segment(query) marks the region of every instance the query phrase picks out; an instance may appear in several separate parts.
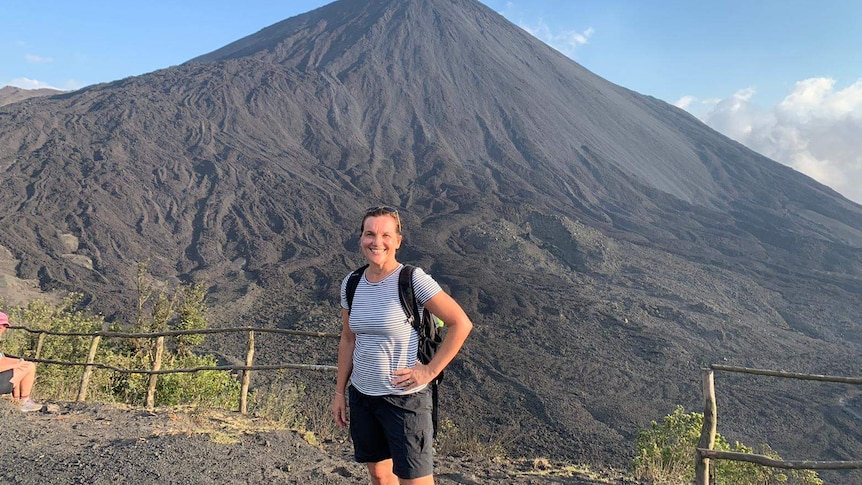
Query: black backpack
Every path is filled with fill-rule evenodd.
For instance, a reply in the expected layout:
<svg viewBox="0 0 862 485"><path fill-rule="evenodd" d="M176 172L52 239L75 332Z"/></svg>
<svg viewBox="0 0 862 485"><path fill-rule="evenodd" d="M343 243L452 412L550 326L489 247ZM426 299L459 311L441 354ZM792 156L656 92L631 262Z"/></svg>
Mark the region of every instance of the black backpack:
<svg viewBox="0 0 862 485"><path fill-rule="evenodd" d="M408 320L419 335L417 359L424 364L428 364L433 358L442 340L442 328L438 323L438 319L430 313L428 309L423 308L423 313L419 315L419 304L416 299L413 284L413 274L416 267L409 265L404 265L399 275L398 289L400 302ZM362 276L368 265L364 265L352 272L348 278L346 286L346 297L348 305L348 313L352 303L356 289ZM438 423L438 384L442 381L443 375L442 371L430 383L432 394L432 416L435 440L437 435Z"/></svg>

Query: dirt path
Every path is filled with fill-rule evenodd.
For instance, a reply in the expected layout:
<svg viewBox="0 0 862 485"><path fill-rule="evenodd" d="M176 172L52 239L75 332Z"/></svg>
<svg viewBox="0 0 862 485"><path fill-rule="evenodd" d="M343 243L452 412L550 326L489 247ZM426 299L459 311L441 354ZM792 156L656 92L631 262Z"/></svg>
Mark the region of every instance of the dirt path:
<svg viewBox="0 0 862 485"><path fill-rule="evenodd" d="M253 420L231 413L190 413L174 411L148 411L94 403L58 403L41 412L22 414L6 399L0 399L0 442L4 451L0 456L0 484L74 484L113 485L121 483L200 484L224 483L267 484L367 484L364 466L353 462L349 443L332 443L312 447L295 431L264 429ZM462 458L442 457L437 464L437 484L575 484L626 483L617 479L593 478L543 462L500 462Z"/></svg>

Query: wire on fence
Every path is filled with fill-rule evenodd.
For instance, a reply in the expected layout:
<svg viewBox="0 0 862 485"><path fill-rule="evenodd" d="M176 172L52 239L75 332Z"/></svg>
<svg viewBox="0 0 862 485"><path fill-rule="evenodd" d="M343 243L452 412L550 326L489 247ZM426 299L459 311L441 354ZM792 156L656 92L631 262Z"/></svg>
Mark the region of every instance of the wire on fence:
<svg viewBox="0 0 862 485"><path fill-rule="evenodd" d="M279 329L246 327L178 330L144 333L135 333L104 331L94 332L57 332L48 330L34 329L24 326L11 326L10 329L17 329L40 335L35 358L26 358L31 362L67 366L80 366L85 368L82 377L77 401L85 401L90 375L93 369L103 369L121 373L150 375L146 403L148 409L153 409L156 384L156 376L164 374L189 373L205 371L244 371L240 400L240 412L245 415L248 389L247 384L251 371L291 369L326 371L337 371L337 366L309 364L283 364L256 366L252 365L254 352L254 332L323 338L341 338L340 334ZM205 366L177 369L162 369L160 356L164 346L164 337L200 334L231 333L244 332L248 334L248 346L245 366ZM102 337L107 338L157 338L156 358L152 369L125 369L110 365L94 362L97 348ZM72 337L93 337L86 362L70 362L39 358L45 335ZM19 358L21 357L9 355L9 357Z"/></svg>

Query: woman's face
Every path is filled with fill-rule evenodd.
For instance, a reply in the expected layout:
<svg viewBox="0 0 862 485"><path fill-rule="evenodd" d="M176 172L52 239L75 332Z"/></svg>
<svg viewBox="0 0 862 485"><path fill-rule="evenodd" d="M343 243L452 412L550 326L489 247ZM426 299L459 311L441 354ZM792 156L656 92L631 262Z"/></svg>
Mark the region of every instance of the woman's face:
<svg viewBox="0 0 862 485"><path fill-rule="evenodd" d="M380 266L385 266L387 263L395 261L396 250L400 248L402 237L397 230L397 223L394 217L388 214L384 214L379 216L372 216L365 219L363 226L363 231L360 240L360 244L363 254L369 263Z"/></svg>

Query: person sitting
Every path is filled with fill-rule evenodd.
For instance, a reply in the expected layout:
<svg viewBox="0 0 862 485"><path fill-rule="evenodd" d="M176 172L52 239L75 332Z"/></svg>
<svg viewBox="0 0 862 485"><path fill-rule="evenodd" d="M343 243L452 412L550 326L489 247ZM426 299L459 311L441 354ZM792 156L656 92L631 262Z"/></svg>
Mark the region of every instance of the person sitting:
<svg viewBox="0 0 862 485"><path fill-rule="evenodd" d="M38 411L42 409L42 405L32 400L30 396L33 389L36 375L36 368L35 363L16 358L9 357L0 353L0 394L11 394L22 412ZM0 311L0 337L10 327L8 316Z"/></svg>

